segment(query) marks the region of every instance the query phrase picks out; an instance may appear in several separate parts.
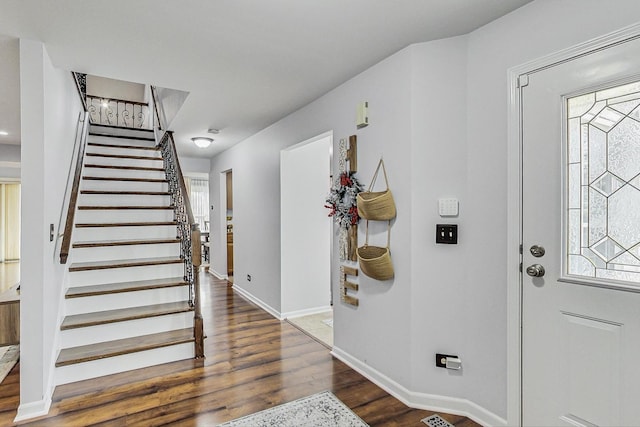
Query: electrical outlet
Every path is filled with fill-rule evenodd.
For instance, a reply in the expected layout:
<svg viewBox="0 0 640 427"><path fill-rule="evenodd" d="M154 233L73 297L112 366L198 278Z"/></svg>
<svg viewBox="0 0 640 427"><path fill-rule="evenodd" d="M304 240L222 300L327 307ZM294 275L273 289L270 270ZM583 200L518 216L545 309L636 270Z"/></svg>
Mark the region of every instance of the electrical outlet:
<svg viewBox="0 0 640 427"><path fill-rule="evenodd" d="M247 274L247 281L250 282L251 282L252 278L250 274Z"/></svg>
<svg viewBox="0 0 640 427"><path fill-rule="evenodd" d="M458 356L452 355L440 354L436 354L436 366L438 367L452 369L460 369L461 364L460 360ZM456 361L460 366L456 367Z"/></svg>

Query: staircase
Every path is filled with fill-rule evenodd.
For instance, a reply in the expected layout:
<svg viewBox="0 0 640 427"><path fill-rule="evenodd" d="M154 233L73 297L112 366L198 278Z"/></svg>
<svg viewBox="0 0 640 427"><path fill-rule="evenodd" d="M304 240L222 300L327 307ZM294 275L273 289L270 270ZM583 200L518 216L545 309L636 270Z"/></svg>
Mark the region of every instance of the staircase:
<svg viewBox="0 0 640 427"><path fill-rule="evenodd" d="M71 241L64 309L65 316L61 324L60 350L56 363L55 381L57 385L173 361L194 358L194 309L190 303L189 283L184 279L184 263L180 256L181 248L162 157L155 144L153 131L91 125L88 137Z"/></svg>

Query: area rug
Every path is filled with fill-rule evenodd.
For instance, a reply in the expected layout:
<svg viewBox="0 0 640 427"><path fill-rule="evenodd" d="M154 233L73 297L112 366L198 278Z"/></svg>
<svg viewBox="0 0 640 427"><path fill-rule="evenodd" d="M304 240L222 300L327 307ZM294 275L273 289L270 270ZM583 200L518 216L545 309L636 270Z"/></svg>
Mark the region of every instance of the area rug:
<svg viewBox="0 0 640 427"><path fill-rule="evenodd" d="M327 391L316 394L240 418L219 425L219 427L365 427L369 425L364 422L331 392Z"/></svg>
<svg viewBox="0 0 640 427"><path fill-rule="evenodd" d="M0 347L0 383L3 381L17 362L19 358L19 346L14 346Z"/></svg>

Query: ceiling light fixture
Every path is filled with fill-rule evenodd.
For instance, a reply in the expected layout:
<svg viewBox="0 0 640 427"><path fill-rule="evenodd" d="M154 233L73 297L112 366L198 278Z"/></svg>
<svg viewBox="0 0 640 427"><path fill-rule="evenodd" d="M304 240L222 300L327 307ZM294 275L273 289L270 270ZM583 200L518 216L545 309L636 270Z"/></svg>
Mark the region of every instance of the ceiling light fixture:
<svg viewBox="0 0 640 427"><path fill-rule="evenodd" d="M1 130L0 131L0 136L7 136L10 134L7 131Z"/></svg>
<svg viewBox="0 0 640 427"><path fill-rule="evenodd" d="M200 148L205 148L209 147L212 142L215 141L211 138L203 137L195 137L190 139L196 144L194 145L198 146Z"/></svg>

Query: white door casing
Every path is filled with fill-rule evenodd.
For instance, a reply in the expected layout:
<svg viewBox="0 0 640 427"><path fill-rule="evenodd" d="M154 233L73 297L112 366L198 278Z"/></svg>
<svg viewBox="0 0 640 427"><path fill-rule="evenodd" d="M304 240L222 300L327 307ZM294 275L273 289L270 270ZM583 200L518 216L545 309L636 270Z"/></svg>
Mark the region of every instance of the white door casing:
<svg viewBox="0 0 640 427"><path fill-rule="evenodd" d="M520 279L521 304L518 310L522 320L521 351L522 425L640 425L640 369L635 361L640 353L640 288L637 284L573 277L565 274L564 251L569 246L562 223L569 202L566 191L566 165L572 155L565 150L563 111L567 97L624 83L629 79L640 80L640 42L636 40L623 43L547 67L542 67L523 76L519 96L521 104L521 234L523 271L530 265L542 264L546 275L535 279L522 272ZM531 255L530 247L537 244L547 249L545 255L538 258Z"/></svg>

